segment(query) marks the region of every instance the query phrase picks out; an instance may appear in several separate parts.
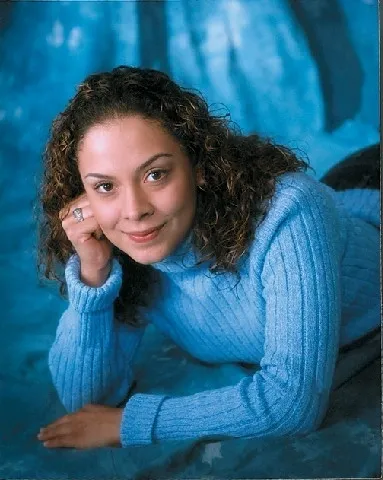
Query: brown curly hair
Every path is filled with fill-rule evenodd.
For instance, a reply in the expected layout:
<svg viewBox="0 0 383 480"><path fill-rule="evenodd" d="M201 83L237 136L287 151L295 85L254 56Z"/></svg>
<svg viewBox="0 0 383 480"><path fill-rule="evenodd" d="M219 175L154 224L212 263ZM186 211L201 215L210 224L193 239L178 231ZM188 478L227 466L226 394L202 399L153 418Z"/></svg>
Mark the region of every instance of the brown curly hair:
<svg viewBox="0 0 383 480"><path fill-rule="evenodd" d="M193 164L202 173L203 185L197 191L196 215L193 226L193 244L201 254L201 261L211 261L210 272L228 272L237 273L236 264L255 236L255 227L263 218L266 212L265 206L274 193L276 177L286 172L304 171L311 167L287 148L276 144L255 134L248 136L242 135L227 115L213 115L201 94L180 87L165 74L155 70L121 66L109 72L90 75L78 87L77 92L64 111L57 116L52 125L50 138L47 143L44 155L44 172L40 195L42 210L39 226L38 266L46 278L59 281L61 295L66 294L66 285L62 274L64 265L74 250L63 229L58 214L63 207L85 191L77 167L77 152L79 143L89 128L110 119L130 115L136 115L159 122L180 144ZM150 286L155 282L154 269L149 265L139 264L114 246L114 253L123 267L123 283L115 305L115 312L117 320L136 326L141 324L136 307L147 305L150 300ZM124 281L127 278L135 278L134 282Z"/></svg>

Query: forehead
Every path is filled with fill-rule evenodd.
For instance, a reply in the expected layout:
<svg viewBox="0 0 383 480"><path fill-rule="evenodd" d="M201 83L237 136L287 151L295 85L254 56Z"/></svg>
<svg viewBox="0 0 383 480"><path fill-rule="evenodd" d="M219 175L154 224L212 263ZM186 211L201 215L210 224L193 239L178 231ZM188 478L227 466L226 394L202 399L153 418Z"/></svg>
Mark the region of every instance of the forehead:
<svg viewBox="0 0 383 480"><path fill-rule="evenodd" d="M127 172L128 170L134 172L151 158L161 153L177 159L177 164L184 169L190 163L188 156L183 150L181 146L158 122L137 117L124 117L109 120L93 126L86 132L78 150L78 166L81 176L86 175L90 172L97 172L106 174L121 171Z"/></svg>
<svg viewBox="0 0 383 480"><path fill-rule="evenodd" d="M79 148L79 152L89 150L93 153L101 153L122 147L134 150L145 150L165 145L170 149L179 147L178 143L158 122L135 116L111 119L99 124L92 126L85 134Z"/></svg>

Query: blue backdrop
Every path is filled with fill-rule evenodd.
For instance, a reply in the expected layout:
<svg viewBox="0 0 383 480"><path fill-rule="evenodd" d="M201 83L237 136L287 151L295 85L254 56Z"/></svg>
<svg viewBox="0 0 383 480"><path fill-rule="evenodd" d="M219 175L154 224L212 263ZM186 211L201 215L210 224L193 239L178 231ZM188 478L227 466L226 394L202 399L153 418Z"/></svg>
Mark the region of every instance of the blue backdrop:
<svg viewBox="0 0 383 480"><path fill-rule="evenodd" d="M332 165L350 152L379 141L378 96L378 0L242 0L74 1L20 1L0 3L0 162L1 169L0 284L3 329L0 342L1 402L8 401L9 412L1 407L0 431L11 424L8 444L20 442L19 433L25 431L25 424L12 423L18 418L20 406L14 399L27 398L31 386L43 382L48 386L47 352L53 340L58 318L65 305L54 289L41 288L37 283L35 267L35 225L33 219L33 206L41 172L41 156L52 120L74 94L76 86L86 75L124 64L162 69L184 86L199 89L216 111L227 112L245 133L258 132L298 149L307 155L318 179ZM25 405L29 420L46 400L44 390L40 397ZM26 452L33 441L34 429L42 425L37 419L24 439ZM34 460L19 467L25 476L33 471ZM20 453L15 446L11 454L18 458Z"/></svg>

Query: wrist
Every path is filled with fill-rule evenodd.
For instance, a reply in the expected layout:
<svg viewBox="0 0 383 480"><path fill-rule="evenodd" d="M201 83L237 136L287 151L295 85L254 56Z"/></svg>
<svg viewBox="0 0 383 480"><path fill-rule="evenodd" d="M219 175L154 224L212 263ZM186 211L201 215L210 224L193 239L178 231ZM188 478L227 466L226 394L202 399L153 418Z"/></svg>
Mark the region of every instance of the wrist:
<svg viewBox="0 0 383 480"><path fill-rule="evenodd" d="M86 285L92 287L97 288L101 286L105 283L109 276L111 271L112 262L110 259L106 265L106 266L100 268L90 267L85 266L81 264L80 273L80 280Z"/></svg>
<svg viewBox="0 0 383 480"><path fill-rule="evenodd" d="M87 313L110 309L118 295L122 282L122 270L121 266L116 258L112 258L112 262L111 271L106 281L99 287L91 287L83 283L80 279L80 258L75 253L69 259L65 268L65 278L68 290L68 299L72 307L77 311L81 313Z"/></svg>

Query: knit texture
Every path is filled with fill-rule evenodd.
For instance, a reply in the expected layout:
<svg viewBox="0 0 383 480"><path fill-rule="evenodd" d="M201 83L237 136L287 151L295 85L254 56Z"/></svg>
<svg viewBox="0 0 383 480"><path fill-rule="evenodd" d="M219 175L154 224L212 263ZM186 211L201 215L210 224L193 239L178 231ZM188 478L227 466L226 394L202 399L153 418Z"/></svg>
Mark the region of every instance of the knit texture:
<svg viewBox="0 0 383 480"><path fill-rule="evenodd" d="M254 238L247 252L239 261L240 282L230 273L214 274L209 271L209 261L196 266L199 257L191 243L191 232L169 257L151 265L157 270L159 279L150 304L141 315L196 358L212 363L237 362L259 363L261 369L253 375L245 376L238 384L179 397L141 393L132 395L124 407L120 433L122 446L148 444L159 441L209 438L278 436L309 432L318 427L326 411L339 347L350 343L377 327L380 322L379 221L379 191L369 190L337 192L302 173L288 173L279 177L266 217L256 229ZM55 386L65 407L71 412L87 403L118 404L124 399L132 381L132 365L145 328L137 330L117 323L113 318L113 303L121 284L121 268L116 260L106 284L99 288L86 287L79 279L79 259L73 255L66 267L69 298L69 306L60 319L55 341L49 353L49 364Z"/></svg>

